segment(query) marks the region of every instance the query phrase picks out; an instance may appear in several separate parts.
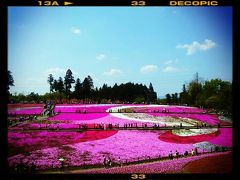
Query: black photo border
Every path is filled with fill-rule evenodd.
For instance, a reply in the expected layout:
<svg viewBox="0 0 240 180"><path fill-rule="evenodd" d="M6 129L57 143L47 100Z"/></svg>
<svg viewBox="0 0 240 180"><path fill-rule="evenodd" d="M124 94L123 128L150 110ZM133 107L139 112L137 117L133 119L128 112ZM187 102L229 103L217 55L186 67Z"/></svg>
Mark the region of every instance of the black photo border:
<svg viewBox="0 0 240 180"><path fill-rule="evenodd" d="M1 31L0 35L1 45L0 76L0 132L1 162L0 177L4 179L42 179L106 179L131 179L131 174L67 174L33 174L13 175L8 172L8 163L7 159L8 155L7 132L8 134L7 125L7 104L8 100L6 84L7 84L7 73L8 51L7 47L8 42L8 38L7 34L8 30L8 19L7 14L9 6L38 6L37 0L0 0L1 10L0 9L1 17ZM233 137L233 170L232 174L146 174L146 179L203 179L234 178L240 177L240 170L239 166L240 160L240 107L239 103L240 95L240 76L239 63L240 43L239 45L240 31L239 25L240 23L240 3L236 0L217 0L219 4L218 6L229 6L233 7L233 50L232 48L233 56L233 82L232 80L233 88ZM131 0L65 0L71 2L75 2L75 6L131 6ZM147 4L146 6L169 6L169 0L145 0ZM64 0L57 0L62 7L68 7L63 5Z"/></svg>

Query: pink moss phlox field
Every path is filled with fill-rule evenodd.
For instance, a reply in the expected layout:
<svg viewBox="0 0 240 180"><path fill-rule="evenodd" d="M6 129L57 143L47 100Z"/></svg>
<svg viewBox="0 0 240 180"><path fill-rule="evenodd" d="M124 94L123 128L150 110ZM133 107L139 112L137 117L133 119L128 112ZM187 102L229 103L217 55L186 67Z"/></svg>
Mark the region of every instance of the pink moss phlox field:
<svg viewBox="0 0 240 180"><path fill-rule="evenodd" d="M152 131L139 131L134 130L130 131L119 131L118 133L107 138L93 141L82 142L73 144L67 146L69 150L67 151L62 149L63 146L53 147L55 153L56 149L59 149L59 153L63 155L65 159L69 166L79 166L85 164L103 164L103 155L108 155L115 161L120 157L122 161L137 161L138 159L143 160L143 159L163 157L167 156L171 150L174 153L177 149L180 154L183 154L186 150L189 151L194 148L192 144L179 144L169 143L158 140L159 133ZM29 153L31 154L24 157L29 163L34 162L34 158L32 158L32 154L36 154L36 151L33 151ZM52 168L48 162L54 161L50 157L45 160L47 161L45 165L38 168L45 168L43 169ZM31 143L32 139L29 139L30 142L28 146L24 142L19 145L25 144L25 152L32 150L30 145L36 142ZM38 153L42 153L44 151L44 147L40 149L42 139L40 138L38 144L39 150L37 150ZM14 149L19 143L15 143L19 140L12 141L15 145ZM15 156L11 156L9 160L13 161ZM63 135L62 137L56 139L65 139ZM56 143L55 139L52 139L54 144ZM51 151L51 148L48 148L48 151ZM57 153L54 157L58 157ZM15 136L17 135L11 134ZM28 142L28 138L26 138Z"/></svg>
<svg viewBox="0 0 240 180"><path fill-rule="evenodd" d="M89 113L85 114L81 113L61 113L59 114L54 116L47 119L54 120L83 120L81 121L88 120L92 120L104 117L108 115L108 113Z"/></svg>
<svg viewBox="0 0 240 180"><path fill-rule="evenodd" d="M210 154L205 154L198 156L192 156L184 158L170 160L166 160L162 161L149 163L126 166L120 167L106 168L87 170L80 170L74 171L74 173L78 173L97 174L129 174L142 173L146 174L165 173L181 173L182 170L184 166L190 162L204 158L209 157L225 154L229 153L227 152L224 153Z"/></svg>
<svg viewBox="0 0 240 180"><path fill-rule="evenodd" d="M35 164L37 169L56 168L62 167L61 166L61 164L59 160L58 160L61 155L62 155L60 149L55 147L56 148L47 148L39 150L32 152L28 155L24 154L19 154L8 158L8 160L9 166L13 167L19 164L20 164L21 160L26 165L30 165L33 163Z"/></svg>
<svg viewBox="0 0 240 180"><path fill-rule="evenodd" d="M215 138L214 138L208 141L211 143L216 145L228 147L232 147L233 139L232 141L233 135L232 128L219 128L220 134L220 135Z"/></svg>
<svg viewBox="0 0 240 180"><path fill-rule="evenodd" d="M88 105L80 104L75 105L61 104L57 104L55 107L55 112L75 112L79 110L83 113L86 111L86 112L95 113L99 113L106 112L106 110L112 107L118 106L120 105L114 104L106 104L108 105L102 104L86 104Z"/></svg>
<svg viewBox="0 0 240 180"><path fill-rule="evenodd" d="M141 127L143 123L145 124L145 122L137 121L130 120L121 118L115 117L110 114L103 117L102 117L95 119L90 119L96 114L94 113L90 114L89 112L89 114L85 114L86 119L89 119L87 120L74 118L72 118L77 120L67 122L70 124L103 124L107 124L112 123L113 125L118 124L122 127L124 126L124 124L137 124L138 127ZM67 121L70 120L64 117L60 120L55 116L47 119L52 120L58 120L59 122L67 120ZM146 123L148 126L152 126L154 124L152 123ZM88 117L89 116L91 117Z"/></svg>
<svg viewBox="0 0 240 180"><path fill-rule="evenodd" d="M42 112L43 108L41 107L28 107L24 108L26 107L22 108L10 109L8 111L9 114L13 113L11 114L27 114L25 115L30 114L40 114Z"/></svg>
<svg viewBox="0 0 240 180"><path fill-rule="evenodd" d="M40 114L42 110L44 105L42 104L8 104L8 113L11 114L9 113L18 114Z"/></svg>
<svg viewBox="0 0 240 180"><path fill-rule="evenodd" d="M91 155L87 157L89 157L89 162L90 164L92 160L96 163L103 163L103 154L108 154L113 160L117 160L120 157L122 161L137 161L139 157L140 160L151 158L158 158L159 156L163 157L168 156L170 151L175 152L177 149L179 153L183 154L186 150L190 151L194 148L192 144L176 144L159 141L158 138L159 133L152 131L137 131L133 130L131 131L120 131L115 135L108 138L97 141L91 142L78 143L68 146L73 147L77 150L76 154L79 154L84 151L91 152Z"/></svg>
<svg viewBox="0 0 240 180"><path fill-rule="evenodd" d="M8 135L9 150L10 154L14 154L18 153L29 152L40 149L42 149L50 147L56 147L67 144L72 144L81 142L97 140L109 137L117 133L117 131L112 130L110 131L95 131L73 132L50 132L46 131L36 132L25 133L17 132L9 132Z"/></svg>
<svg viewBox="0 0 240 180"><path fill-rule="evenodd" d="M169 140L170 133L166 131L142 130L100 130L94 130L82 132L67 132L74 128L79 128L79 124L87 124L90 129L96 124L105 124L107 125L111 123L114 127L117 123L121 128L126 124L132 124L141 127L146 123L148 127L152 127L153 123L128 119L123 116L117 117L110 113L107 113L106 110L112 107L119 106L114 104L104 105L91 104L85 105L73 105L67 104L65 105L56 105L56 112L60 114L43 120L39 119L21 123L13 127L9 127L8 142L9 140L9 156L8 160L11 167L19 163L21 158L27 164L35 163L38 169L58 168L62 166L58 159L61 156L65 157L66 166L80 166L85 164L90 165L103 164L103 156L107 154L115 163L120 156L122 162L137 161L169 156L168 155L171 150L174 154L176 150L182 155L185 151L190 152L194 147L194 143L204 141L217 145L231 147L232 145L232 128L220 128L216 134L207 134L196 136L181 137L176 135L171 141L166 141L167 136ZM153 116L172 116L178 118L186 118L195 119L199 121L214 125L220 122L217 116L213 115L204 114L202 109L190 107L170 106L163 106L141 107L141 105L126 105L137 111L143 110L147 113ZM181 163L186 163L192 161L187 158L177 159L161 165L152 165L152 169L148 166L142 165L132 170L126 166L126 173L137 172L135 171L150 173L157 173L173 171L177 171L182 168ZM29 106L21 106L26 109L22 109L18 112L30 114L35 111ZM169 109L170 113L155 113L153 112L164 108ZM54 129L54 131L47 131L39 128L47 128ZM82 112L86 110L88 113L79 113L79 109ZM199 148L199 152L204 151ZM106 169L107 173L112 173ZM60 129L66 132L58 131ZM118 172L118 170L112 172ZM119 172L123 172L121 169ZM25 130L25 132L20 131Z"/></svg>
<svg viewBox="0 0 240 180"><path fill-rule="evenodd" d="M28 104L16 103L14 104L8 104L8 109L20 108L33 107L42 107L45 105L43 104Z"/></svg>
<svg viewBox="0 0 240 180"><path fill-rule="evenodd" d="M47 129L49 128L54 130L63 129L75 129L80 127L76 124L66 123L60 122L58 123L51 124L31 123L25 124L23 127L26 129L39 129L43 128L41 129L47 128Z"/></svg>
<svg viewBox="0 0 240 180"><path fill-rule="evenodd" d="M8 135L9 152L15 154L17 153L30 152L34 150L42 149L50 147L54 147L57 146L71 143L83 137L83 133L71 132L52 132L43 131L39 132L32 132L28 133L14 132L9 132Z"/></svg>

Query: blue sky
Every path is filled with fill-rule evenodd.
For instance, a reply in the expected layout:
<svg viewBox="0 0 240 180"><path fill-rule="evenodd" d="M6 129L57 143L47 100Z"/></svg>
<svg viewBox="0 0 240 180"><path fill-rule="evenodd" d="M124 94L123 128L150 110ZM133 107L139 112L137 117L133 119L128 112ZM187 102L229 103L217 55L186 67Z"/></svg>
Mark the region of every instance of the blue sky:
<svg viewBox="0 0 240 180"><path fill-rule="evenodd" d="M110 85L130 82L147 84L147 87L151 81L158 96L163 96L168 93L180 92L184 83L188 83L197 71L204 81L219 77L223 80L232 81L232 7L115 7L52 7L9 7L8 12L8 68L12 73L16 85L10 89L11 93L23 93L27 94L31 92L42 94L50 90L46 79L51 72L56 80L59 76L64 77L67 69L72 69L74 79L78 78L82 81L88 75L92 76L95 87L99 87L106 83Z"/></svg>

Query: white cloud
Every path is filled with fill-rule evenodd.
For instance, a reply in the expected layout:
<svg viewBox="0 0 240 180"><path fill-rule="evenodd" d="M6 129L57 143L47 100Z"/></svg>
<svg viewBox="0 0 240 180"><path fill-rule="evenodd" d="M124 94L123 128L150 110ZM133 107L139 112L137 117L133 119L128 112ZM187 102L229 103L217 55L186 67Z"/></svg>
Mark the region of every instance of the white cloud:
<svg viewBox="0 0 240 180"><path fill-rule="evenodd" d="M165 67L162 71L165 72L176 72L180 71L180 69L170 66Z"/></svg>
<svg viewBox="0 0 240 180"><path fill-rule="evenodd" d="M197 51L205 51L210 49L216 46L216 43L214 41L207 39L202 43L197 42L199 41L195 41L191 44L177 45L176 48L180 48L188 50L187 51L187 55L191 55Z"/></svg>
<svg viewBox="0 0 240 180"><path fill-rule="evenodd" d="M122 71L119 69L115 69L113 68L108 71L103 73L105 75L110 76L114 76L122 74Z"/></svg>
<svg viewBox="0 0 240 180"><path fill-rule="evenodd" d="M169 60L164 63L164 64L168 65L174 62L171 60Z"/></svg>
<svg viewBox="0 0 240 180"><path fill-rule="evenodd" d="M69 30L71 30L71 32L77 35L80 35L81 34L81 30L79 28L73 27Z"/></svg>
<svg viewBox="0 0 240 180"><path fill-rule="evenodd" d="M156 72L158 70L158 66L156 65L146 65L144 66L140 69L140 71L141 73L146 74Z"/></svg>
<svg viewBox="0 0 240 180"><path fill-rule="evenodd" d="M105 59L106 57L106 55L104 54L98 54L96 57L96 59L100 61Z"/></svg>

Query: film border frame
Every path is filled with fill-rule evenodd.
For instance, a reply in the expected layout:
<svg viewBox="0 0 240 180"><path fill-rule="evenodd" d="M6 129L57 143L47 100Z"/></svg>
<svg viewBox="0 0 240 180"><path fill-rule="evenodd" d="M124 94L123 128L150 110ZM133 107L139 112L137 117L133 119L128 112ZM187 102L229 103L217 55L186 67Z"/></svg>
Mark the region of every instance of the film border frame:
<svg viewBox="0 0 240 180"><path fill-rule="evenodd" d="M37 0L5 0L0 2L1 6L1 24L2 22L1 31L1 41L2 45L1 52L2 59L0 65L0 82L2 82L0 85L0 117L3 117L4 120L0 122L0 147L6 147L1 150L1 154L2 158L1 162L3 177L14 179L15 178L38 178L43 179L53 178L76 179L83 178L106 179L131 179L131 174L62 174L29 174L15 175L9 174L8 169L8 163L7 159L8 155L7 142L7 105L8 99L6 91L7 77L7 60L8 48L7 50L8 38L7 34L8 30L7 28L8 23L7 10L9 6L25 6L44 7L48 6L37 6ZM240 17L239 12L240 8L238 0L217 0L220 4L217 6L231 6L233 14L233 32L232 36L233 50L232 48L233 56L233 78L232 82L233 88L233 119L240 119L240 114L238 113L237 100L240 99L240 88L239 71L237 68L237 61L240 52L238 47L240 47L238 39L240 38L239 35L240 30L238 22L237 24L238 17ZM238 176L240 175L239 169L237 167L237 163L240 162L240 155L236 152L240 152L240 137L238 133L240 126L240 121L235 120L237 121L233 121L233 172L230 174L146 174L146 179L205 179L220 178ZM103 6L118 6L131 7L130 0L113 0L109 3L110 0L79 0L86 3L80 4L76 4L67 6L61 5L59 7L66 7ZM169 6L169 0L144 0L148 3L144 6ZM57 0L55 1L63 3L65 0ZM77 0L67 0L70 2L74 2L79 1ZM187 7L185 6L173 6L176 7ZM194 6L197 7L203 7L201 6ZM212 5L207 7L213 7Z"/></svg>

